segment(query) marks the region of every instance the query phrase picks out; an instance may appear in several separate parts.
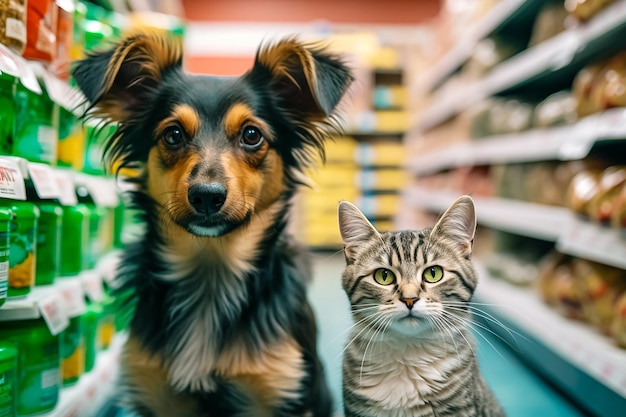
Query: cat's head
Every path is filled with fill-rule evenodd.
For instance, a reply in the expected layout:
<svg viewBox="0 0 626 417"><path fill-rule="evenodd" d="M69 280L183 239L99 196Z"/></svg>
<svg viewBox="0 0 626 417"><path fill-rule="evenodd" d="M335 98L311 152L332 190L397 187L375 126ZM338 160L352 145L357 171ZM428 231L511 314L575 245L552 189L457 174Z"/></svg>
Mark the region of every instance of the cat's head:
<svg viewBox="0 0 626 417"><path fill-rule="evenodd" d="M342 276L343 287L350 301L355 321L377 328L383 328L410 335L422 335L426 332L442 332L446 326L465 327L468 305L477 283L477 276L471 260L472 248L476 225L476 218L473 200L468 196L462 196L452 204L433 227L416 231L378 232L356 206L344 201L339 204L339 223L347 265Z"/></svg>

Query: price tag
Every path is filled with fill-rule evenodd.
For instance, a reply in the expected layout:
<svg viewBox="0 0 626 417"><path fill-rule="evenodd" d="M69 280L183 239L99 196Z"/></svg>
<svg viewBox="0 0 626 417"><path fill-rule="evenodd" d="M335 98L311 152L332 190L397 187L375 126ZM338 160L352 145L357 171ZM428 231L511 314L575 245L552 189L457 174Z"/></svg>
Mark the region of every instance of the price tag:
<svg viewBox="0 0 626 417"><path fill-rule="evenodd" d="M101 275L95 271L85 271L81 273L82 285L84 292L91 301L96 302L102 300L104 296L103 283Z"/></svg>
<svg viewBox="0 0 626 417"><path fill-rule="evenodd" d="M63 331L69 324L69 318L63 305L63 301L58 293L50 293L49 295L39 300L37 304L39 310L50 331L53 335L57 335Z"/></svg>
<svg viewBox="0 0 626 417"><path fill-rule="evenodd" d="M69 172L64 171L56 169L58 170L53 170L53 175L56 181L59 192L59 200L62 205L67 206L75 206L78 202L75 190L75 186L72 177Z"/></svg>
<svg viewBox="0 0 626 417"><path fill-rule="evenodd" d="M17 200L26 200L26 193L24 179L22 172L17 162L18 161L0 158L0 197Z"/></svg>
<svg viewBox="0 0 626 417"><path fill-rule="evenodd" d="M119 197L117 191L116 185L114 180L110 178L91 176L85 175L83 178L84 182L96 205L104 207L116 207L119 203Z"/></svg>
<svg viewBox="0 0 626 417"><path fill-rule="evenodd" d="M83 289L80 279L66 279L61 281L60 288L64 306L66 313L70 318L78 316L82 314L86 311L86 306Z"/></svg>
<svg viewBox="0 0 626 417"><path fill-rule="evenodd" d="M14 77L18 77L19 75L18 65L16 61L16 55L8 48L0 43L0 73L5 73L10 75Z"/></svg>
<svg viewBox="0 0 626 417"><path fill-rule="evenodd" d="M28 162L28 170L38 196L42 199L54 199L59 198L60 192L54 171L48 164Z"/></svg>
<svg viewBox="0 0 626 417"><path fill-rule="evenodd" d="M15 61L16 61L18 68L18 72L20 81L22 85L33 93L41 95L43 92L40 85L35 73L32 67L28 64L26 60L21 57L16 57Z"/></svg>

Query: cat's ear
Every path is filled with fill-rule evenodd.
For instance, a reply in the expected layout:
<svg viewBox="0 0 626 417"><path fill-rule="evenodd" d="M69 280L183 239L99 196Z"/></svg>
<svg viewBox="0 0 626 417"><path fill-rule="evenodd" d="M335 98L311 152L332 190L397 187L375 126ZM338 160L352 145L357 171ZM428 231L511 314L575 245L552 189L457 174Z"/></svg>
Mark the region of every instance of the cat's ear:
<svg viewBox="0 0 626 417"><path fill-rule="evenodd" d="M446 210L432 230L431 236L440 236L457 245L463 256L469 259L471 257L473 241L477 223L474 202L470 196L465 195L460 197Z"/></svg>
<svg viewBox="0 0 626 417"><path fill-rule="evenodd" d="M375 238L380 239L379 233L358 208L354 205L346 201L340 201L338 209L339 228L344 245L344 251L346 258L348 264L353 263L356 252L359 246Z"/></svg>

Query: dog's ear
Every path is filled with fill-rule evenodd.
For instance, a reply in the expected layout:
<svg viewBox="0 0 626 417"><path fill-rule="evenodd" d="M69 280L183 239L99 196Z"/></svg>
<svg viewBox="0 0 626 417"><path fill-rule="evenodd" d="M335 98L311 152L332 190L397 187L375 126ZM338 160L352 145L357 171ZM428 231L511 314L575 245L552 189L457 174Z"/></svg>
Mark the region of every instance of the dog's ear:
<svg viewBox="0 0 626 417"><path fill-rule="evenodd" d="M294 39L287 39L277 43L261 47L257 53L254 66L250 74L253 77L269 78L265 80L278 100L281 107L297 118L305 118L308 122L323 121L331 114L353 80L352 76L349 70L339 58L326 52L318 46L302 44Z"/></svg>
<svg viewBox="0 0 626 417"><path fill-rule="evenodd" d="M96 115L116 121L124 121L129 119L137 109L137 105L161 80L165 72L174 68L180 68L182 64L182 44L180 39L156 32L154 33L142 33L131 35L118 43L112 50L90 54L86 59L80 61L73 67L72 74L78 86L86 97Z"/></svg>

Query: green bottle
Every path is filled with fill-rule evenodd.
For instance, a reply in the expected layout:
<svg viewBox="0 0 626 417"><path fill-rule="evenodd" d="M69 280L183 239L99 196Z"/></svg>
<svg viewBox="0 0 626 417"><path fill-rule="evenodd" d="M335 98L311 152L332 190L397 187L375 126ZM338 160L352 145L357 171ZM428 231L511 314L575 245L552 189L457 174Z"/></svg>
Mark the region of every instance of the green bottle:
<svg viewBox="0 0 626 417"><path fill-rule="evenodd" d="M0 73L0 155L13 155L13 144L15 131L16 113L14 98L16 82L15 78L3 73Z"/></svg>
<svg viewBox="0 0 626 417"><path fill-rule="evenodd" d="M5 302L8 295L8 279L9 263L10 241L10 233L12 214L11 210L5 207L0 207L0 308Z"/></svg>
<svg viewBox="0 0 626 417"><path fill-rule="evenodd" d="M10 341L16 345L18 353L17 404L17 414L21 416L38 414L50 411L54 408L58 401L61 384L60 355L60 337L52 335L43 319L9 322L3 322L0 328L0 340Z"/></svg>
<svg viewBox="0 0 626 417"><path fill-rule="evenodd" d="M36 265L36 242L38 221L40 213L38 208L33 203L11 200L3 200L2 203L10 209L12 214L10 237L9 272L9 281L8 298L25 296L30 292L35 283Z"/></svg>
<svg viewBox="0 0 626 417"><path fill-rule="evenodd" d="M36 205L40 212L38 227L37 242L36 273L36 285L49 285L54 283L55 278L61 274L61 252L63 211L60 205L51 201L46 202L37 202Z"/></svg>
<svg viewBox="0 0 626 417"><path fill-rule="evenodd" d="M18 85L16 89L15 99L16 109L16 123L15 138L13 146L13 154L34 162L39 162L56 165L57 161L58 129L58 107L46 94L38 95Z"/></svg>
<svg viewBox="0 0 626 417"><path fill-rule="evenodd" d="M91 212L84 204L78 204L74 206L63 206L62 231L61 254L61 276L74 276L79 274L82 270L87 269L87 256L89 237Z"/></svg>
<svg viewBox="0 0 626 417"><path fill-rule="evenodd" d="M17 412L16 408L17 388L17 363L18 353L16 344L5 341L0 341L0 417L15 417Z"/></svg>
<svg viewBox="0 0 626 417"><path fill-rule="evenodd" d="M68 327L61 333L62 376L63 386L68 386L76 383L84 372L85 358L84 336L83 327L83 316L78 316L70 318Z"/></svg>

